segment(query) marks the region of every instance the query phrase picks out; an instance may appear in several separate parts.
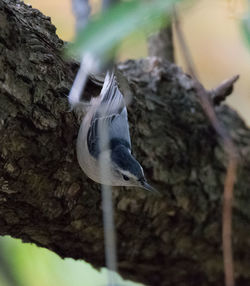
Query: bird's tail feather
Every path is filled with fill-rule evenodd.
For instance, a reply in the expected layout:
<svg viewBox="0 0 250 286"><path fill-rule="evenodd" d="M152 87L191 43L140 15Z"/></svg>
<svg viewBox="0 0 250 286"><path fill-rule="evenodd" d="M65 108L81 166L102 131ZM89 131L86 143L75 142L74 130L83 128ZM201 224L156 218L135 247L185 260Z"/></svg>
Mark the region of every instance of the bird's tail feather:
<svg viewBox="0 0 250 286"><path fill-rule="evenodd" d="M103 112L105 112L105 114L115 113L117 112L125 106L125 104L123 96L119 89L114 72L113 71L111 72L107 72L102 89L100 94L99 101L99 102L103 109Z"/></svg>

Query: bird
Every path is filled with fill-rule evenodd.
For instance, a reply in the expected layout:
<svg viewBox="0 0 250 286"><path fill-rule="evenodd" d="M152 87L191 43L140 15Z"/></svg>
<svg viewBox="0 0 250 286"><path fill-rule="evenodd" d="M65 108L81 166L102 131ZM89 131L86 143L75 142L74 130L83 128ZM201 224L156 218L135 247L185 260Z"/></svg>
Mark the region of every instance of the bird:
<svg viewBox="0 0 250 286"><path fill-rule="evenodd" d="M87 106L87 110L85 115L82 120L77 139L77 158L80 166L84 173L95 182L105 185L112 186L138 187L153 192L157 192L146 180L143 169L139 162L136 160L131 151L131 143L126 103L123 95L118 86L114 70L106 72L105 79L99 96L92 98ZM107 176L101 176L101 170L100 157L103 161L102 167L108 168ZM101 142L102 130L107 136L106 141Z"/></svg>

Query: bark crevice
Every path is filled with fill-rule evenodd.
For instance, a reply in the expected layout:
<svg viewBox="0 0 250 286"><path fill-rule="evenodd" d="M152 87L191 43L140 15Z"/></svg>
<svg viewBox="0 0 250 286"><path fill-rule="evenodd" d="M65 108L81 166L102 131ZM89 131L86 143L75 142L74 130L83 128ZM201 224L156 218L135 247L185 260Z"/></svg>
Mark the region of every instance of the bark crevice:
<svg viewBox="0 0 250 286"><path fill-rule="evenodd" d="M221 200L225 174L226 156L216 135L197 101L192 80L173 64L153 59L136 60L119 64L119 69L128 80L134 98L128 110L134 155L144 167L148 180L164 195L160 199L141 190L120 188L115 188L113 192L118 245L119 271L122 276L151 285L220 285L223 280L223 271L221 247ZM5 0L0 2L0 186L0 235L7 234L52 250L61 256L84 260L96 267L104 267L104 254L100 187L85 176L80 169L76 159L75 144L79 123L75 114L69 111L67 96L78 66L76 62L67 62L62 57L63 42L57 37L48 17L20 2ZM233 228L233 242L237 284L244 285L250 284L250 242L249 238L250 208L249 178L250 162L250 131L236 113L225 104L217 108L217 114L229 130L240 151L241 159L235 193ZM87 95L99 93L100 88L89 81L87 88Z"/></svg>

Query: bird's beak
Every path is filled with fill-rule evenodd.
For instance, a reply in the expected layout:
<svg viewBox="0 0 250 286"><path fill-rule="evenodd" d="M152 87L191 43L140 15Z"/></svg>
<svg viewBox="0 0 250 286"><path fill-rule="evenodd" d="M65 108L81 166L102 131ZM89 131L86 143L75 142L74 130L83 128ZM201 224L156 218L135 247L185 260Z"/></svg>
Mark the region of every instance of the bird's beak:
<svg viewBox="0 0 250 286"><path fill-rule="evenodd" d="M143 181L142 180L141 185L142 188L151 192L158 193L159 195L159 192L145 181Z"/></svg>

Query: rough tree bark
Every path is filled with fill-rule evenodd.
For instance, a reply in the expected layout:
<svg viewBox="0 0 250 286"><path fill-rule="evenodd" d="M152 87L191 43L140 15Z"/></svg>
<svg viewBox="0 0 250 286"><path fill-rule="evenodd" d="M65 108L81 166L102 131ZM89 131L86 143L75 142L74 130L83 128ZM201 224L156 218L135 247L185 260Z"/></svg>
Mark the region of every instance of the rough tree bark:
<svg viewBox="0 0 250 286"><path fill-rule="evenodd" d="M173 63L174 61L174 54L173 39L172 26L171 24L163 28L158 32L157 33L150 36L148 40L148 52L150 57L152 57L156 56L169 61Z"/></svg>
<svg viewBox="0 0 250 286"><path fill-rule="evenodd" d="M196 100L192 80L174 65L145 59L136 61L129 61L118 66L128 80L134 95L133 102L129 108L129 114L134 152L144 167L149 181L163 193L162 197L153 196L141 190L117 188L113 190L118 246L119 271L122 276L151 285L223 285L223 271L221 245L221 198L225 173L226 157L217 137ZM104 254L100 186L88 179L81 171L76 160L75 144L79 123L74 113L70 112L66 98L78 65L62 59L63 42L55 35L55 28L48 17L22 3L11 0L2 0L0 4L0 208L0 235L7 234L52 250L61 256L84 260L96 267L104 266ZM250 130L233 110L224 105L217 109L218 116L224 122L240 149L241 159L235 193L233 231L233 241L237 283L242 286L250 284L250 207L250 175ZM99 87L89 83L87 93L99 93Z"/></svg>

